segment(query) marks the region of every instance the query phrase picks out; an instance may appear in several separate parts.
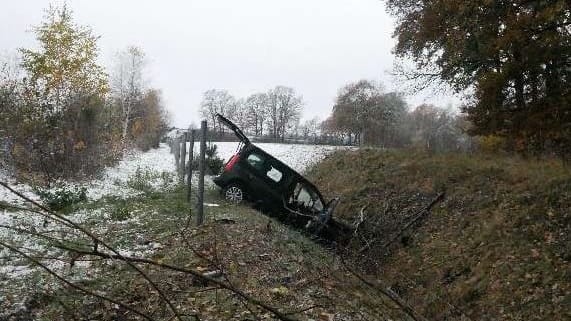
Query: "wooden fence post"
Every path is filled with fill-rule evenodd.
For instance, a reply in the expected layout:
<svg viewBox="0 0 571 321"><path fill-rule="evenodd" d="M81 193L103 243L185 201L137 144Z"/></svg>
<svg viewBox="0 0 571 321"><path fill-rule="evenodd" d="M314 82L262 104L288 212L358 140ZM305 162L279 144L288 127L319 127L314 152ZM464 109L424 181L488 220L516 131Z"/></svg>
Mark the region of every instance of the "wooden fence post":
<svg viewBox="0 0 571 321"><path fill-rule="evenodd" d="M173 144L173 150L175 161L175 168L177 173L178 173L180 166L179 162L180 160L180 140L178 137L174 139Z"/></svg>
<svg viewBox="0 0 571 321"><path fill-rule="evenodd" d="M190 130L190 137L189 158L189 166L187 182L187 199L190 204L191 200L191 189L192 179L193 167L192 169L193 163L193 158L194 152L193 154L195 136L195 132L194 130Z"/></svg>
<svg viewBox="0 0 571 321"><path fill-rule="evenodd" d="M196 207L197 207L197 225L199 226L203 224L204 218L204 212L203 214L204 206L204 186L205 164L206 136L207 130L207 123L204 119L201 123L200 148L199 169L198 195Z"/></svg>
<svg viewBox="0 0 571 321"><path fill-rule="evenodd" d="M182 141L180 161L180 174L181 184L184 184L185 180L186 164L185 162L186 158L186 153L187 149L186 146L187 136L187 132L184 132L182 136Z"/></svg>

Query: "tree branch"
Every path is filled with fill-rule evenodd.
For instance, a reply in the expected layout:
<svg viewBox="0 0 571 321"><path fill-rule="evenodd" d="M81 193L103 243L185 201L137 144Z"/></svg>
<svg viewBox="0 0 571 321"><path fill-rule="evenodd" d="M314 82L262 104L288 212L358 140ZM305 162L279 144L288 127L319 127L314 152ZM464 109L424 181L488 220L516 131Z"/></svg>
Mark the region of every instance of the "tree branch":
<svg viewBox="0 0 571 321"><path fill-rule="evenodd" d="M4 242L0 241L0 245L16 253L35 264L39 266L47 272L65 284L75 289L90 295L109 302L113 303L122 307L150 321L154 321L154 319L148 315L135 309L128 306L121 302L116 300L97 293L92 291L88 289L75 284L69 281L55 272L39 261L16 248Z"/></svg>
<svg viewBox="0 0 571 321"><path fill-rule="evenodd" d="M19 192L10 187L7 183L0 181L0 185L4 187L14 194L41 209L51 215L41 214L45 217L52 219L55 217L69 226L80 231L91 238L96 243L98 243L107 248L119 257L123 257L118 251L102 240L86 229L59 214L49 209ZM167 305L179 321L183 321L177 310L172 303L154 281L151 280L143 271L130 261L124 260L127 264L144 278L157 292L161 298Z"/></svg>

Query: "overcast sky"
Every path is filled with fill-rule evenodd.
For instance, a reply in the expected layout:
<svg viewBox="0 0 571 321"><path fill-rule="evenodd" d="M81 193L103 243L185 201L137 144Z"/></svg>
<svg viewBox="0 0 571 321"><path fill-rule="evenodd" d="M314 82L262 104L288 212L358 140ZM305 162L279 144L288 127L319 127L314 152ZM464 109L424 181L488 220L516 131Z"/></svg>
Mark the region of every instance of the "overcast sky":
<svg viewBox="0 0 571 321"><path fill-rule="evenodd" d="M326 118L330 111L338 89L347 83L364 78L383 82L389 90L399 89L388 73L392 68L394 58L392 54L394 21L386 12L382 0L164 0L160 1L140 0L68 0L77 23L90 26L100 37L101 60L107 67L112 65L114 53L130 45L137 45L145 51L149 59L148 78L152 86L162 90L166 106L173 116L174 124L180 127L186 126L191 122L198 123L200 101L203 91L214 88L227 90L236 97L242 97L280 85L290 86L303 96L305 104L303 119L315 117ZM10 53L21 47L36 46L34 35L28 31L41 22L49 3L62 3L62 1L14 0L3 3L0 13L0 51ZM407 97L410 104L429 102L444 106L450 103L457 104L458 100L449 96L435 96L425 93Z"/></svg>

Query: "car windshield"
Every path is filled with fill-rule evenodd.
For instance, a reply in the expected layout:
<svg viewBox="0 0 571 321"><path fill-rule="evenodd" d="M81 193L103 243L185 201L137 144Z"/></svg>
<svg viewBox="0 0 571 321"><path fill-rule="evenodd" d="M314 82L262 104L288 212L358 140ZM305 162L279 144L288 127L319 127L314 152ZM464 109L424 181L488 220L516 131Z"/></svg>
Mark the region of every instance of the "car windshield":
<svg viewBox="0 0 571 321"><path fill-rule="evenodd" d="M298 181L289 199L289 205L293 208L297 210L305 211L309 211L313 213L317 213L322 211L324 207L323 203L316 190L312 187L308 185Z"/></svg>

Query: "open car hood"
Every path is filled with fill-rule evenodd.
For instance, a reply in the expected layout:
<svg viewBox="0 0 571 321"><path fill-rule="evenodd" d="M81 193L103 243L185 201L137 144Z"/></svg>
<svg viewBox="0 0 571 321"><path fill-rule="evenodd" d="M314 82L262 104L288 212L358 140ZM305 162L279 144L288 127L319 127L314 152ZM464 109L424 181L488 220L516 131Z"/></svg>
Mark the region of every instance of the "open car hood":
<svg viewBox="0 0 571 321"><path fill-rule="evenodd" d="M219 122L233 131L240 141L245 145L250 144L250 142L246 135L241 131L241 129L228 119L221 115L221 114L217 113L216 115Z"/></svg>

